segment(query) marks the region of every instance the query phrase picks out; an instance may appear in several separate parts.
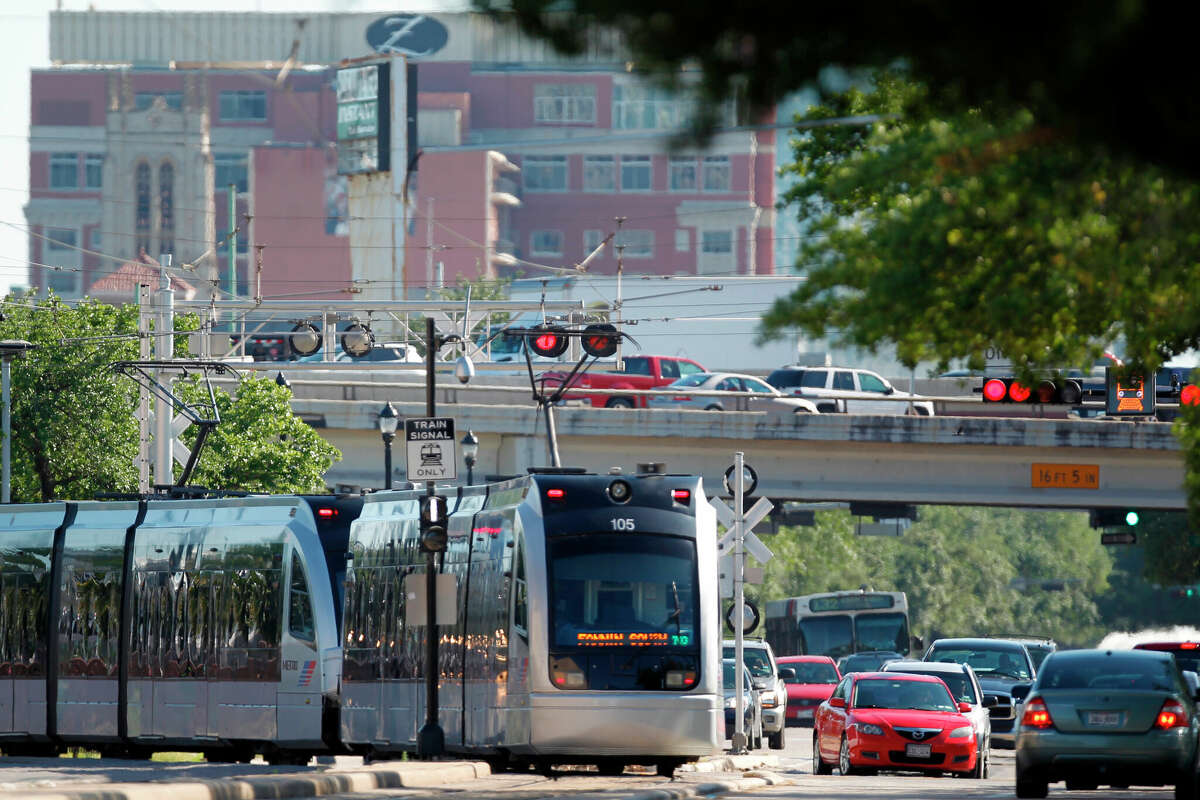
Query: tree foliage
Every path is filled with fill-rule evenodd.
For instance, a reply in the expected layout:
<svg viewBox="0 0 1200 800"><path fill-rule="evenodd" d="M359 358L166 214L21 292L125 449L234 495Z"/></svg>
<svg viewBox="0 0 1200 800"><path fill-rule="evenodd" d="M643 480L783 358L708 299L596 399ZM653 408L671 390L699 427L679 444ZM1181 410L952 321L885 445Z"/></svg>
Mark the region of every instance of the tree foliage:
<svg viewBox="0 0 1200 800"><path fill-rule="evenodd" d="M906 365L930 359L942 366L963 357L982 367L984 350L998 346L1021 368L1065 368L1089 364L1114 341L1121 340L1129 363L1151 368L1200 342L1200 293L1192 289L1200 278L1200 238L1192 222L1200 208L1200 187L1162 172L1083 147L1042 126L1027 110L996 118L974 110L947 117L927 114L925 88L885 72L870 91L850 90L809 114L816 119L874 112L891 116L868 128L821 127L793 140L795 163L784 170L799 178L784 200L812 230L799 256L809 278L791 297L777 303L763 322L768 333L792 327L871 350L893 346Z"/></svg>
<svg viewBox="0 0 1200 800"><path fill-rule="evenodd" d="M1107 592L1111 560L1083 513L946 507L921 507L921 517L901 537L867 537L855 535L854 520L847 512L819 513L816 527L789 527L769 541L775 557L767 566L765 584L754 593L763 601L824 591L854 590L865 584L876 590L907 592L913 634L928 640L935 637L1019 633L1053 636L1060 644L1093 645L1108 629L1096 603ZM1062 581L1062 591L1043 591L1042 581Z"/></svg>
<svg viewBox="0 0 1200 800"><path fill-rule="evenodd" d="M526 31L568 53L605 54L664 84L694 87L700 99L698 129L710 131L721 119L721 103L736 96L752 109L765 109L797 89L829 87L831 67L852 73L905 63L917 79L934 89L929 100L939 109L1032 108L1042 123L1079 142L1100 144L1137 159L1199 174L1193 146L1200 132L1200 105L1191 86L1194 12L1187 6L1141 0L1065 0L1059 3L1009 3L1004 5L912 2L828 5L798 13L793 5L775 2L730 3L707 0L682 6L626 0L474 0L475 6L516 22ZM612 53L597 26L618 31L622 50Z"/></svg>
<svg viewBox="0 0 1200 800"><path fill-rule="evenodd" d="M138 359L137 312L134 306L115 307L87 299L71 306L55 296L41 298L31 295L7 297L0 326L0 338L30 341L37 348L12 363L12 501L35 502L57 499L89 499L101 492L137 492L138 425L135 416L138 399L138 384L110 369L114 362ZM218 388L216 395L224 423L209 439L193 483L212 481L211 487L260 491L321 491L321 475L339 454L289 411L286 391L267 380L247 379L232 396ZM185 336L178 336L176 350L186 354ZM187 319L179 317L176 329L186 330ZM197 387L181 384L180 392L195 392ZM184 434L194 440L194 428Z"/></svg>

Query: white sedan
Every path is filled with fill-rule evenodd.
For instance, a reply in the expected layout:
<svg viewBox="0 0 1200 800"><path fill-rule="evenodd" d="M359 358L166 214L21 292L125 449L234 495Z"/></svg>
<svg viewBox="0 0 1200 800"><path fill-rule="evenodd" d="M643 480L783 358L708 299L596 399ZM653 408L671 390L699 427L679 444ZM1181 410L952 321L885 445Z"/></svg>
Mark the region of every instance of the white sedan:
<svg viewBox="0 0 1200 800"><path fill-rule="evenodd" d="M759 407L768 403L770 408L790 410L795 413L817 413L817 408L812 401L783 394L759 378L749 375L722 372L718 373L699 373L686 376L660 389L667 394L653 395L648 398L648 407L653 409L726 410L766 410Z"/></svg>

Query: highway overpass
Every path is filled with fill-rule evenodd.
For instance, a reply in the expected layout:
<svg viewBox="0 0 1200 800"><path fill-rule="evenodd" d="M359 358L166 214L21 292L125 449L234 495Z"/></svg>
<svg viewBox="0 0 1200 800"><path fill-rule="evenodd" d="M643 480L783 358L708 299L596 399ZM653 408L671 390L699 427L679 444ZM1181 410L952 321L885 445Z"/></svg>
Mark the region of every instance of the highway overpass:
<svg viewBox="0 0 1200 800"><path fill-rule="evenodd" d="M759 494L776 499L812 501L864 501L1058 508L1136 507L1146 509L1185 509L1182 453L1168 423L983 417L933 417L771 414L760 412L659 411L567 407L555 410L562 463L604 473L615 466L629 472L642 462L664 462L670 472L701 473L711 495L721 491L721 476L739 449L760 476ZM383 481L383 446L375 419L384 402L391 399L402 417L425 416L425 407L416 392L381 385L337 388L346 399L297 396L292 407L345 454L327 473L327 483L379 488ZM543 424L526 392L501 393L512 405L461 402L475 396L449 387L439 389L439 416L455 417L459 437L471 428L482 442L474 476L517 474L532 466L549 465ZM403 440L395 442L393 480L406 480Z"/></svg>

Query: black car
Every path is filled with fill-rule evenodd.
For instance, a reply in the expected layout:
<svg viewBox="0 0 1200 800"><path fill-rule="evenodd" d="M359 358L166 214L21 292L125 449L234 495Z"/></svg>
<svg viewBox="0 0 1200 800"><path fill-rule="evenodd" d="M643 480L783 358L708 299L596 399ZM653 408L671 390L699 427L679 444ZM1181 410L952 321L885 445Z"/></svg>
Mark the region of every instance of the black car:
<svg viewBox="0 0 1200 800"><path fill-rule="evenodd" d="M1013 700L1013 688L1018 685L1027 686L1037 677L1035 663L1024 643L1010 639L974 638L942 639L934 641L926 651L923 660L967 664L972 667L986 696L996 697L996 704L991 709L992 738L995 743L1013 746L1016 723L1016 705Z"/></svg>

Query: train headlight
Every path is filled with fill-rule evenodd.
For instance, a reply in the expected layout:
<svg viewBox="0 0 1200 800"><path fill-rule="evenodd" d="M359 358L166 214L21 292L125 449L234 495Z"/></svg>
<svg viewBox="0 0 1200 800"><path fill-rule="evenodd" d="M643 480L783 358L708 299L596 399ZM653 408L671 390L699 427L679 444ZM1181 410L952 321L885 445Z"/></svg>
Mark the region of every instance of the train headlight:
<svg viewBox="0 0 1200 800"><path fill-rule="evenodd" d="M632 489L629 483L623 480L615 480L608 486L608 494L613 501L619 503L625 503L631 498Z"/></svg>
<svg viewBox="0 0 1200 800"><path fill-rule="evenodd" d="M692 687L695 683L696 679L696 675L694 671L673 670L666 672L665 681L665 686L669 689L682 689Z"/></svg>
<svg viewBox="0 0 1200 800"><path fill-rule="evenodd" d="M725 700L725 708L736 708L736 697L726 697Z"/></svg>

